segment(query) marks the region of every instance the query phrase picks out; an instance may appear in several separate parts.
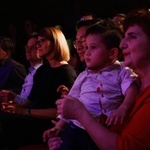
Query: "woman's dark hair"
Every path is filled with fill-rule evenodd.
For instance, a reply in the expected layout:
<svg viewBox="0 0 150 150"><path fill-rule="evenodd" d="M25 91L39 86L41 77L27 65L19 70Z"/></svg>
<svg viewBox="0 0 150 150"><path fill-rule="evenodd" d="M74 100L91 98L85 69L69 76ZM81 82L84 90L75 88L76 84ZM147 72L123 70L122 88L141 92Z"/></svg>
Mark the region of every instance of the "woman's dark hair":
<svg viewBox="0 0 150 150"><path fill-rule="evenodd" d="M132 11L127 14L125 19L123 23L123 27L125 32L127 30L129 26L131 26L135 24L139 25L147 35L150 35L150 11L147 9L136 9Z"/></svg>

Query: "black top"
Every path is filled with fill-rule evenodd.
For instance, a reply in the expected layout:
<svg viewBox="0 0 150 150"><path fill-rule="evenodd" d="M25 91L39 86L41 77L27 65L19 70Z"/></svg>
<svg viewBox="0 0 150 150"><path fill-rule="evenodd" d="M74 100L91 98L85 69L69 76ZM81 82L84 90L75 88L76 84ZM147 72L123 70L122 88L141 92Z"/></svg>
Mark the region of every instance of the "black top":
<svg viewBox="0 0 150 150"><path fill-rule="evenodd" d="M49 64L44 64L39 68L34 76L34 83L30 94L28 98L31 102L32 105L31 108L56 108L55 101L60 98L61 94L59 93L57 93L57 89L60 85L64 85L68 87L69 89L72 86L76 78L76 74L73 68L68 64L66 64L56 68L52 68Z"/></svg>

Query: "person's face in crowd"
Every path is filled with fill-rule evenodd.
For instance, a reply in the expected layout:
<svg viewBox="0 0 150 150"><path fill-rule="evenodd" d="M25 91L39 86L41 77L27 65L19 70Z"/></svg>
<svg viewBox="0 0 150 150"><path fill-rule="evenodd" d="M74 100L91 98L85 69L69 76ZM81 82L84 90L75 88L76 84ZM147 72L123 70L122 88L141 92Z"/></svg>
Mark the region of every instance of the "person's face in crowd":
<svg viewBox="0 0 150 150"><path fill-rule="evenodd" d="M9 31L10 36L13 36L17 35L17 27L13 24L11 24L13 23L9 24L8 29L8 33Z"/></svg>
<svg viewBox="0 0 150 150"><path fill-rule="evenodd" d="M116 16L112 19L115 23L116 21L117 26L118 25L122 32L123 32L123 22L125 18L120 16Z"/></svg>
<svg viewBox="0 0 150 150"><path fill-rule="evenodd" d="M6 51L4 51L0 46L0 61L2 61L6 59L7 57L8 59L8 55Z"/></svg>
<svg viewBox="0 0 150 150"><path fill-rule="evenodd" d="M30 20L25 20L24 26L25 30L25 32L29 35L33 33L33 31L34 33L36 29L36 25Z"/></svg>
<svg viewBox="0 0 150 150"><path fill-rule="evenodd" d="M125 33L125 36L123 40L121 41L120 46L120 47L123 51L124 61L125 65L130 67L133 68L137 68L141 69L145 67L147 64L147 62L150 62L150 39L146 34L141 27L137 25L132 25L134 26L130 26Z"/></svg>
<svg viewBox="0 0 150 150"><path fill-rule="evenodd" d="M43 57L47 59L51 59L53 56L53 42L43 37L39 36L38 35L38 40L36 44L37 49L39 57L42 57L43 59Z"/></svg>
<svg viewBox="0 0 150 150"><path fill-rule="evenodd" d="M93 70L97 70L98 71L103 69L111 64L113 59L111 58L112 54L111 56L111 50L108 50L104 44L103 43L101 39L101 38L100 34L89 34L86 39L86 45L87 43L86 47L85 58L86 65L89 69Z"/></svg>
<svg viewBox="0 0 150 150"><path fill-rule="evenodd" d="M80 58L80 61L83 62L85 61L84 56L86 50L85 47L85 34L88 27L89 26L83 26L79 28L76 35L76 40L74 45L78 54Z"/></svg>
<svg viewBox="0 0 150 150"><path fill-rule="evenodd" d="M25 48L26 50L26 57L29 62L31 61L35 61L35 62L39 60L39 58L37 54L37 50L36 45L37 39L36 38L32 38L30 39L29 39L27 44Z"/></svg>

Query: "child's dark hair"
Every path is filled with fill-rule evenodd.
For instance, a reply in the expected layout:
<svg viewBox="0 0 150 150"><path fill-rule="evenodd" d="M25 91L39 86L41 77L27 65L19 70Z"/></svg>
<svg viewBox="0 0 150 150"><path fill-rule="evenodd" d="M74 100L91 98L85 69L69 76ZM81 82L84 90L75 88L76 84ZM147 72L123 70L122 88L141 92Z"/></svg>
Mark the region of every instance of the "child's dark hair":
<svg viewBox="0 0 150 150"><path fill-rule="evenodd" d="M105 20L101 21L98 23L88 28L86 32L86 36L90 34L100 34L102 39L102 41L106 47L107 49L116 48L117 48L119 52L118 59L121 60L122 58L122 52L120 48L119 47L121 41L123 37L122 33L120 29L112 20L108 19L103 19Z"/></svg>

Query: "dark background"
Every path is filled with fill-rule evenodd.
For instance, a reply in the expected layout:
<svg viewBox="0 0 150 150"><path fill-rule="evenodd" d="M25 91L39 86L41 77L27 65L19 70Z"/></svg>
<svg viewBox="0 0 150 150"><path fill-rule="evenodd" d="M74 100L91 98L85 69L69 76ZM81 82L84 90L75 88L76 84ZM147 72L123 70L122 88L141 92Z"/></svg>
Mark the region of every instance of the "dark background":
<svg viewBox="0 0 150 150"><path fill-rule="evenodd" d="M7 25L11 22L15 23L19 28L23 27L23 21L27 18L33 18L37 23L39 27L40 28L46 26L52 26L58 24L62 25L65 33L68 36L73 34L75 27L75 22L81 17L84 12L91 12L95 13L98 17L103 18L109 18L113 17L116 13L126 13L131 10L137 8L150 8L150 0L19 0L21 1L17 0L6 1L6 0L0 3L0 31L3 35L7 29Z"/></svg>

